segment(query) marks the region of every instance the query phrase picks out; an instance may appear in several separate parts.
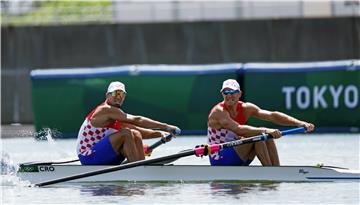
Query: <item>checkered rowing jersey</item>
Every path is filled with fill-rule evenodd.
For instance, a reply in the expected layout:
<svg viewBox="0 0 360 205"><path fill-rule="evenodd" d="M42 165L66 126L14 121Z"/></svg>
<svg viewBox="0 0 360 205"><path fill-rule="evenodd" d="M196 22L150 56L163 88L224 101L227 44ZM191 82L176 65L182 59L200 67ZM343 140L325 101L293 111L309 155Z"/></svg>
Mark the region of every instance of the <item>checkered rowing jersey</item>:
<svg viewBox="0 0 360 205"><path fill-rule="evenodd" d="M214 129L209 126L208 125L207 134L208 140L208 144L218 144L236 140L237 139L237 135L233 132L229 130L225 129ZM243 102L239 101L238 100L237 109L237 115L234 117L230 115L231 118L238 123L242 125L246 124L246 119L243 113L243 109L242 106ZM220 156L219 152L217 152L212 154L209 156L215 160L218 160L222 158L222 156ZM224 106L224 102L222 102L218 104L212 109L219 105L227 110L228 109Z"/></svg>
<svg viewBox="0 0 360 205"><path fill-rule="evenodd" d="M104 102L90 112L84 121L79 131L77 141L77 152L78 156L80 154L84 156L88 156L94 152L95 151L90 148L93 146L105 137L117 131L121 128L121 124L118 120L106 126L102 127L96 127L92 126L90 121L92 116L98 107L102 106L106 104L106 102Z"/></svg>

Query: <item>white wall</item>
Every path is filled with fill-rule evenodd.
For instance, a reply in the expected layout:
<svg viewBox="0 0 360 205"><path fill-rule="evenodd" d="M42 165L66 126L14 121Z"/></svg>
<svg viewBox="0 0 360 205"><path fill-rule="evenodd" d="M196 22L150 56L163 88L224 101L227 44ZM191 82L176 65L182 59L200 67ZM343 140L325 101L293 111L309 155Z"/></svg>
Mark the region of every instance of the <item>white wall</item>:
<svg viewBox="0 0 360 205"><path fill-rule="evenodd" d="M296 18L330 17L347 16L360 16L360 0L343 0L339 1L329 0L319 0L315 1L311 0L274 0L267 1L263 0L249 1L251 0L243 1L206 1L196 0L190 1L180 0L146 1L129 0L125 1L114 1L114 13L117 22L151 22L202 21L252 19L263 19Z"/></svg>

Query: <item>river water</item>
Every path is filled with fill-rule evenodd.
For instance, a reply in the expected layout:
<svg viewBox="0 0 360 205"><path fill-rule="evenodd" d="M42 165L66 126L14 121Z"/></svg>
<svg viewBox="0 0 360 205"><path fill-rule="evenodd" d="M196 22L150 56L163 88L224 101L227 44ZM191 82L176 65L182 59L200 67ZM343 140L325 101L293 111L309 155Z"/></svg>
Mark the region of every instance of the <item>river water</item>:
<svg viewBox="0 0 360 205"><path fill-rule="evenodd" d="M97 184L99 183L64 183L42 188L30 187L28 182L22 181L14 175L18 163L33 161L46 161L75 158L75 139L52 140L50 137L48 141L38 141L31 137L1 139L1 200L2 204L110 204L114 203L123 204L250 204L254 203L271 204L360 204L360 182L284 183L264 183L214 182L192 183L188 182L149 183L124 182ZM359 159L360 134L309 134L307 135L289 135L277 140L278 151L282 165L311 165L322 164L356 169L360 169ZM206 136L180 136L154 150L152 157L157 157L176 153L182 150L192 148L196 145L206 142ZM191 156L177 160L173 164L208 164L208 159ZM146 144L152 144L156 140L146 140ZM260 165L259 161L255 159L252 165Z"/></svg>

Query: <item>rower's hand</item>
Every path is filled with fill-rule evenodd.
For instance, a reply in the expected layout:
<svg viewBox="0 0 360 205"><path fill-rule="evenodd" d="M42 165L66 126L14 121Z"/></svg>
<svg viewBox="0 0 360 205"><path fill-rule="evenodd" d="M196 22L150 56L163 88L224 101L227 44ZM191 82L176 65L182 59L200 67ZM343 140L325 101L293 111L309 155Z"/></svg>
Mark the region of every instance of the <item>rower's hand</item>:
<svg viewBox="0 0 360 205"><path fill-rule="evenodd" d="M163 131L158 131L160 134L162 141L166 143L167 142L171 141L171 137L166 137L170 135L170 133Z"/></svg>
<svg viewBox="0 0 360 205"><path fill-rule="evenodd" d="M277 139L281 137L281 133L280 130L276 129L272 129L266 128L265 130L265 134L269 134L270 135L274 138Z"/></svg>
<svg viewBox="0 0 360 205"><path fill-rule="evenodd" d="M176 126L171 125L167 125L167 128L166 126L165 131L170 133L172 136L172 137L176 138L176 135L180 134L181 131L180 128L179 128Z"/></svg>
<svg viewBox="0 0 360 205"><path fill-rule="evenodd" d="M235 136L235 140L241 140L246 138L242 136Z"/></svg>
<svg viewBox="0 0 360 205"><path fill-rule="evenodd" d="M306 122L302 122L301 126L298 127L304 127L305 128L307 133L312 132L313 131L315 127L314 124Z"/></svg>

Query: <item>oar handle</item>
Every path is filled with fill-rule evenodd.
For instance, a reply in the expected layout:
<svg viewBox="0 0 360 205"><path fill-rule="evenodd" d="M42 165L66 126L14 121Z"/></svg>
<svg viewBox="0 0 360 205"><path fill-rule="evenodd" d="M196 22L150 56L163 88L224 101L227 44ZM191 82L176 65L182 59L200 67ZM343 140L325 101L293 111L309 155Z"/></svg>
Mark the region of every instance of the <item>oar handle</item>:
<svg viewBox="0 0 360 205"><path fill-rule="evenodd" d="M306 132L306 129L303 127L298 127L300 128L296 128L287 130L281 131L282 136L289 135L289 134L304 133Z"/></svg>
<svg viewBox="0 0 360 205"><path fill-rule="evenodd" d="M177 128L176 128L173 133L173 134L177 135L181 134L181 129Z"/></svg>
<svg viewBox="0 0 360 205"><path fill-rule="evenodd" d="M153 144L149 147L148 148L149 152L150 151L156 148L162 144L164 144L169 141L171 140L172 136L170 133L169 136L168 134L165 138L161 138L160 140ZM173 132L173 134L178 135L181 133L181 130L177 128L177 130L176 128Z"/></svg>
<svg viewBox="0 0 360 205"><path fill-rule="evenodd" d="M306 129L303 127L298 127L300 128L295 128L287 130L285 130L281 131L281 135L283 136L291 134L302 133L306 133ZM272 138L274 137L269 134L263 133L261 137L261 140L267 141L267 140Z"/></svg>
<svg viewBox="0 0 360 205"><path fill-rule="evenodd" d="M166 143L166 142L171 140L172 136L171 134L168 135L164 138L166 139L162 138L161 139L150 146L148 147L148 151L150 152L154 149L161 145L162 144Z"/></svg>

